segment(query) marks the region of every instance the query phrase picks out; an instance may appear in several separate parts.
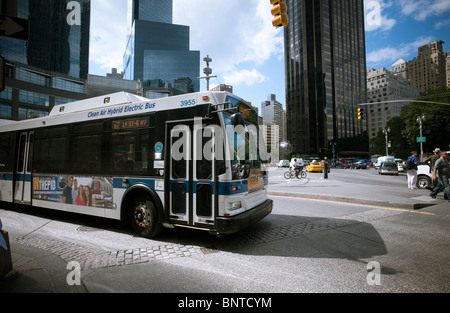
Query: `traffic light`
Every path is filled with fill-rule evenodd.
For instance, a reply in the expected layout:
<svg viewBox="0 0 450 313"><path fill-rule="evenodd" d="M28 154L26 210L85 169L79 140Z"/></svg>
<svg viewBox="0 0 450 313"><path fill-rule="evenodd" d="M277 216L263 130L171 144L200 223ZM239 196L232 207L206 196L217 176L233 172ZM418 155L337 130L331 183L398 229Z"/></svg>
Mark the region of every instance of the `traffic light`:
<svg viewBox="0 0 450 313"><path fill-rule="evenodd" d="M363 120L364 112L363 108L358 108L358 120Z"/></svg>
<svg viewBox="0 0 450 313"><path fill-rule="evenodd" d="M271 10L271 12L274 17L272 23L274 27L280 27L282 26L287 27L288 25L288 20L287 9L286 0L270 0L270 2L273 6Z"/></svg>

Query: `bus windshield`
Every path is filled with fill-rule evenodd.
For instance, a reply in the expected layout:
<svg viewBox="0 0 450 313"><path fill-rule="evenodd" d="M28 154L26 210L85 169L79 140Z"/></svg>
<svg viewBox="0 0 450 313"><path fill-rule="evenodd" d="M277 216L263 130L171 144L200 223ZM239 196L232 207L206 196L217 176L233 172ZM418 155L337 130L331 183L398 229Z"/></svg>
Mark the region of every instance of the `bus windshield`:
<svg viewBox="0 0 450 313"><path fill-rule="evenodd" d="M223 115L227 137L230 160L232 165L233 179L244 178L248 176L249 171L245 171L254 168L260 167L262 161L260 155L262 151L266 148L264 144L262 148L260 141L258 127L252 124L247 122L245 126L233 126L231 120L231 115L224 113Z"/></svg>

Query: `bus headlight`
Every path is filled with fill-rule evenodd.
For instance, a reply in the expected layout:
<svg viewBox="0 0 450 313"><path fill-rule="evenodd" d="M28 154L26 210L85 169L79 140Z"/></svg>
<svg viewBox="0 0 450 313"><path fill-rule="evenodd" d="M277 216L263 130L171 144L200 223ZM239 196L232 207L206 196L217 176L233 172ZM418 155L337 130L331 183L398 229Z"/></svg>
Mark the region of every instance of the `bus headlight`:
<svg viewBox="0 0 450 313"><path fill-rule="evenodd" d="M226 210L229 211L234 211L242 208L242 204L241 201L234 201L232 202L227 202L226 205Z"/></svg>

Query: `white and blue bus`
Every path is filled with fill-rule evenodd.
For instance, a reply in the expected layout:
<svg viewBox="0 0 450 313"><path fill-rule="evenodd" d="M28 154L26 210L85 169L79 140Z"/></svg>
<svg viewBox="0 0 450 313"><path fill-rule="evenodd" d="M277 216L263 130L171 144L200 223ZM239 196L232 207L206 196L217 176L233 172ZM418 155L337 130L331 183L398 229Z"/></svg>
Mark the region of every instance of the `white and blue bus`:
<svg viewBox="0 0 450 313"><path fill-rule="evenodd" d="M260 153L261 146L253 144L248 130L258 126L258 116L245 101L228 92L202 92L152 100L121 92L113 94L56 106L50 111L50 116L0 125L0 202L18 204L90 215L129 222L139 235L150 238L158 235L163 228L186 227L206 230L217 235L236 233L270 214L273 203L267 196L268 176Z"/></svg>

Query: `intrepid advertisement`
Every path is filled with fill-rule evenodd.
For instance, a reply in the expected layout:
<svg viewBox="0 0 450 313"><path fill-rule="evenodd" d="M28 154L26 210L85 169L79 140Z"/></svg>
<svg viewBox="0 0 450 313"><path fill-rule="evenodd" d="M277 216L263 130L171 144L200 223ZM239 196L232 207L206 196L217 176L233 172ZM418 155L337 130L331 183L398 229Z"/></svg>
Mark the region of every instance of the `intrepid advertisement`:
<svg viewBox="0 0 450 313"><path fill-rule="evenodd" d="M80 206L84 206L113 209L113 188L112 177L88 176L54 175L47 175L37 175L33 176L33 199L53 202L70 204Z"/></svg>

